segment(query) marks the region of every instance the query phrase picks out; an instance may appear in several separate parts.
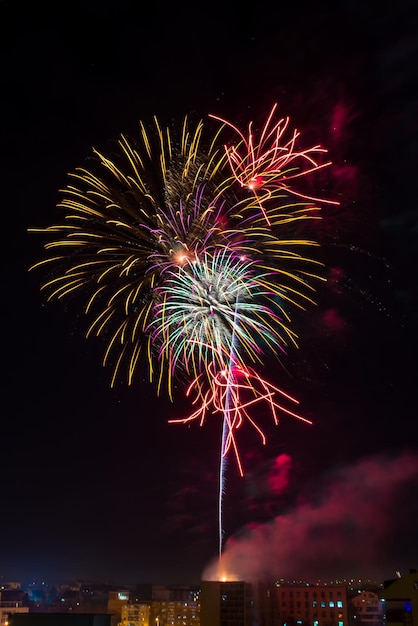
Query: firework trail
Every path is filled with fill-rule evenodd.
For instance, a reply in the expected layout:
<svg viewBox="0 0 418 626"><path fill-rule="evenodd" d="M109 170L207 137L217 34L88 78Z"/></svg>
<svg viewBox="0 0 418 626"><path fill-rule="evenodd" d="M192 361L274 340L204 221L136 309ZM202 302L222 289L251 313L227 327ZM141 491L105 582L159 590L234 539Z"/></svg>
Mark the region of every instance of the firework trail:
<svg viewBox="0 0 418 626"><path fill-rule="evenodd" d="M218 553L220 561L222 554L224 533L223 514L223 498L225 491L225 480L227 465L227 446L228 438L232 426L230 413L231 399L232 371L234 360L234 353L237 319L238 293L235 305L232 336L231 337L231 344L228 362L227 383L223 415L222 432L219 469L218 511L218 532L219 536L218 543Z"/></svg>
<svg viewBox="0 0 418 626"><path fill-rule="evenodd" d="M301 133L294 129L289 139L286 138L289 128L290 117L274 122L274 114L278 103L274 104L260 133L260 137L257 142L253 130L253 121L249 124L247 137L234 125L228 121L213 115L211 117L231 127L240 139L238 144L224 147L233 176L239 184L252 192L257 200L258 205L268 224L272 223L264 206L265 201L270 199L277 191L282 190L309 201L339 204L332 200L315 198L299 192L293 188L293 180L314 172L330 165L330 161L323 163L319 161L318 156L322 155L328 151L319 145L303 150L297 150L297 141Z"/></svg>
<svg viewBox="0 0 418 626"><path fill-rule="evenodd" d="M136 373L145 367L159 394L164 388L172 399L173 378L188 381L186 396L192 396L193 413L177 422L205 421L209 415L220 414L223 419L220 470L220 550L222 545L221 505L226 458L231 449L234 454L240 474L244 474L235 434L245 420L250 424L265 444L265 436L250 412L257 403L266 403L276 425L279 412L308 422L276 399L280 397L293 404L297 401L262 378L256 371L267 353L284 354L288 345L298 345L290 315L291 309L312 306L317 282L323 280L321 263L311 255L319 243L297 236L300 224L320 219L320 203L337 203L308 196L293 186L294 180L330 165L319 161L327 150L318 146L299 150L299 132L293 131L288 139L289 117L275 122L275 104L257 139L250 122L247 136L233 124L216 116L209 116L217 128L208 132L202 121L192 122L186 116L180 127L162 128L156 117L148 129L141 121L138 139L121 136L107 156L96 149L86 165L71 172L58 207L65 214L61 224L29 230L45 234L48 239L44 246L49 256L32 266L44 268L48 275L42 287L50 299L82 299L85 312L91 319L86 335L105 338L104 365L112 364L112 387L125 370L128 384L132 384Z"/></svg>
<svg viewBox="0 0 418 626"><path fill-rule="evenodd" d="M186 394L197 393L194 402L198 406L191 416L175 421L185 423L197 419L202 425L208 414L221 414L223 418L219 482L219 554L222 549L222 504L227 452L232 448L241 476L243 471L235 434L245 419L252 424L265 444L265 438L260 428L251 416L250 410L257 402L266 401L277 425L277 409L302 419L273 400L276 393L283 393L270 385L244 364L250 356L254 362L266 352L282 346L291 335L281 320L282 311L281 294L275 283L273 269L260 267L258 263L223 248L186 262L182 267L168 272L164 284L160 287L153 320L149 328L152 333L154 345L159 345L161 353L170 351L170 360L175 368L180 360L189 373L190 363L193 371L203 372L195 377Z"/></svg>

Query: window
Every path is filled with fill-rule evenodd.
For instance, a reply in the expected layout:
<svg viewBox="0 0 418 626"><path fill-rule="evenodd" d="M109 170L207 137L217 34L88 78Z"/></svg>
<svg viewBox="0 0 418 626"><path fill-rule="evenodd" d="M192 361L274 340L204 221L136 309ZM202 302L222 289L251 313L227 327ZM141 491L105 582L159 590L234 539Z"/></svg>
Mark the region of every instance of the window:
<svg viewBox="0 0 418 626"><path fill-rule="evenodd" d="M329 606L330 608L334 608L335 605L334 601L330 601L329 604Z"/></svg>
<svg viewBox="0 0 418 626"><path fill-rule="evenodd" d="M121 600L129 600L129 595L127 593L123 592L118 592L118 599Z"/></svg>
<svg viewBox="0 0 418 626"><path fill-rule="evenodd" d="M338 600L337 603L337 607L340 608L343 606L343 602L340 600Z"/></svg>

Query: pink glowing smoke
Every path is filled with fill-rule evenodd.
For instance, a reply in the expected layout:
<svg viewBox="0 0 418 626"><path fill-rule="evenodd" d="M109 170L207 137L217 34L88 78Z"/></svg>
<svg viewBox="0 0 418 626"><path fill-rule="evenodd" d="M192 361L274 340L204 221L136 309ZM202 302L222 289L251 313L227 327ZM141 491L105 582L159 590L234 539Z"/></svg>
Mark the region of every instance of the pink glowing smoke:
<svg viewBox="0 0 418 626"><path fill-rule="evenodd" d="M378 577L387 571L392 574L406 558L418 558L417 554L403 552L396 539L402 536L402 547L409 532L414 537L413 522L416 515L416 497L418 481L418 456L405 454L399 457L380 456L361 460L352 465L341 468L317 480L292 509L266 523L248 525L237 534L227 540L222 557L222 572L218 560L208 566L201 577L205 580L218 580L225 574L229 579L258 580L285 578L311 580L356 576Z"/></svg>
<svg viewBox="0 0 418 626"><path fill-rule="evenodd" d="M289 484L291 467L292 462L290 456L286 454L281 454L276 458L268 479L271 490L274 494L279 495L283 493Z"/></svg>

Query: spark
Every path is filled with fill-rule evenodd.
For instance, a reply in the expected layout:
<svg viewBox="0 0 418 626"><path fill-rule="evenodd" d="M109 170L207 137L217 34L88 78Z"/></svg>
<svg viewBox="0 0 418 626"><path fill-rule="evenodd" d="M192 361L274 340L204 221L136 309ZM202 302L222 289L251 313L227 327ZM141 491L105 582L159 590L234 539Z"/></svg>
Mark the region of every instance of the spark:
<svg viewBox="0 0 418 626"><path fill-rule="evenodd" d="M164 358L156 360L150 336L145 331L152 317L155 289L171 268L182 266L195 252L223 240L224 236L218 222L221 216L220 192L225 194L229 184L221 174L226 162L213 137L201 148L203 126L201 121L193 126L186 117L182 124L180 140L161 129L157 120L149 131L140 122L141 132L139 141L120 136L112 160L96 149L88 169L82 166L69 174L70 180L57 207L64 212L64 223L29 231L45 233L49 238L44 247L50 256L31 267L50 268L48 278L41 287L48 295L48 300L79 296L84 302L84 311L91 319L86 336L103 336L107 344L103 360L104 366L113 363L111 386L115 384L125 368L128 384L132 384L135 373L146 363L150 381L157 380L160 389L165 372L168 394L172 393L171 369Z"/></svg>
<svg viewBox="0 0 418 626"><path fill-rule="evenodd" d="M184 418L169 420L170 423L180 423L185 424L197 420L202 427L209 415L221 414L226 420L227 432L223 455L226 456L231 448L234 454L240 475L244 474L243 467L236 439L237 432L246 420L253 427L260 439L262 444L266 445L266 437L263 430L251 415L250 410L258 403L265 402L276 426L279 422L278 412L283 413L311 425L310 420L296 413L277 400L277 395L294 404L299 404L297 400L282 390L262 378L254 369L249 367L245 369L235 362L231 364L229 371L226 363L224 369L219 371L214 363L209 367L209 371L212 375L211 384L202 397L201 375L192 381L186 392L186 396L196 394L192 404L198 406L191 414ZM230 392L230 401L226 403L226 396ZM228 411L224 411L226 404L229 405Z"/></svg>
<svg viewBox="0 0 418 626"><path fill-rule="evenodd" d="M208 367L215 362L224 367L223 359L217 358L226 350L229 354L233 345L237 360L243 365L247 359L257 361L267 349L272 351L293 341L294 335L288 323L283 323L282 288L274 282L274 270L225 248L211 252L207 251L200 256L195 255L192 261L187 260L184 265L168 271L163 284L156 289L156 303L153 310L153 318L146 330L151 334L153 345L159 346L159 355L168 354L173 373L179 364L194 375L206 368L207 379L213 377Z"/></svg>
<svg viewBox="0 0 418 626"><path fill-rule="evenodd" d="M301 250L317 247L317 242L296 237L293 232L299 223L317 219L317 212L304 202L292 203L278 195L269 209L268 227L253 200L252 193L239 198L234 190L235 178L231 176L230 163L219 140L222 127L205 134L203 122L193 123L185 116L179 134L173 129L162 129L157 119L148 130L141 121L139 140L120 136L111 158L96 149L88 167L80 167L69 174L70 180L57 207L65 213L62 224L31 230L46 234L50 238L44 246L49 256L32 267L50 268L42 288L48 295L48 300L80 297L90 322L85 335L103 337L107 343L102 364L112 366L111 387L126 372L127 384L132 384L136 373L146 366L149 380L157 382L157 393L165 386L171 398L176 367L196 375L195 361L187 357L197 356L197 369L211 361L188 342L187 349L180 336L186 326L178 321L183 315L189 333L199 334L192 327L193 306L186 312L188 294L196 306L196 299L209 301L216 289L221 299L213 309L213 320L206 323L206 331L213 327L213 343L217 348L228 335L228 302L222 300L221 289L222 262L226 264L223 275L237 273L239 259L249 286L240 285L240 356L245 343L251 363L261 359L261 351L257 343L264 331L259 316L266 320L269 307L274 313L262 343L280 351L287 343L297 345L297 338L291 326L290 309L312 304L316 280L322 280L319 262ZM250 324L243 309L256 311ZM200 306L200 327L202 332L204 307ZM230 292L229 303L236 297ZM229 326L232 310L229 304ZM215 250L229 250L225 254Z"/></svg>
<svg viewBox="0 0 418 626"><path fill-rule="evenodd" d="M222 118L214 115L209 116L232 128L238 135L241 141L237 144L223 146L232 172L235 179L240 185L252 191L266 221L270 225L270 219L264 205L281 190L312 202L322 202L332 204L340 204L336 201L312 197L295 190L289 182L317 171L330 165L331 161L322 163L318 160L318 156L328 151L319 145L302 150L298 150L296 144L301 132L294 129L289 138L285 137L288 133L290 118L286 117L274 122L274 116L277 106L275 102L257 140L253 130L253 122L249 123L247 136L242 133L237 126Z"/></svg>

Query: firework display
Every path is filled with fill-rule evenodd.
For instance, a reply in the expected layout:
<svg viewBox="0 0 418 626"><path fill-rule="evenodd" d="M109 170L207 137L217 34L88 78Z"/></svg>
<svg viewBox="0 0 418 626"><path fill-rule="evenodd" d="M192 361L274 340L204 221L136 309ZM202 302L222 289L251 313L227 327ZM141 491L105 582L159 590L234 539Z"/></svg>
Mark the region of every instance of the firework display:
<svg viewBox="0 0 418 626"><path fill-rule="evenodd" d="M232 174L241 187L245 187L252 192L257 200L258 205L267 223L271 224L268 212L265 208L265 201L277 196L277 192L281 190L310 201L338 204L337 201L315 198L296 190L293 183L294 179L304 176L330 165L331 161L321 162L320 157L328 151L324 148L318 145L301 151L296 144L301 133L294 128L288 139L290 118L286 117L276 121L274 116L277 106L277 102L272 108L258 138L254 134L252 121L248 126L248 135L246 136L234 125L228 121L213 115L211 117L231 127L239 139L238 143L224 146Z"/></svg>
<svg viewBox="0 0 418 626"><path fill-rule="evenodd" d="M296 403L298 401L282 390L267 382L251 368L244 369L231 359L227 364L224 370L219 370L212 364L208 371L212 374L212 383L210 387L202 397L199 377L192 381L186 393L189 397L194 391L196 396L192 404L197 404L197 408L190 416L176 420L170 420L171 423L186 423L197 419L202 426L208 413L218 413L222 415L226 423L225 442L222 450L225 456L232 447L236 459L240 474L244 474L235 436L235 431L240 427L244 420L248 421L258 434L264 445L266 441L265 435L251 414L251 408L260 402L266 402L270 410L274 423L278 424L278 411L283 412L306 423L311 424L311 421L297 414L278 402L277 397L282 397L291 402Z"/></svg>
<svg viewBox="0 0 418 626"><path fill-rule="evenodd" d="M276 399L281 396L291 402L295 400L262 378L256 371L267 354L284 354L288 345L298 345L291 319L292 309L303 309L314 302L317 281L323 280L321 263L313 256L318 242L298 236L300 223L320 219L320 203L334 201L320 200L293 186L294 181L330 164L320 160L327 151L318 145L307 149L299 148L299 132L293 131L288 139L289 118L275 121L275 104L260 131L254 131L252 121L245 136L234 124L211 114L207 121L192 122L187 116L178 127L163 128L156 118L147 128L143 122L136 140L122 135L106 156L96 149L86 165L71 172L58 207L64 214L61 224L32 230L48 236L45 248L49 256L32 267L43 268L47 276L42 287L49 299L80 298L90 321L86 336L97 335L105 338L104 364L112 367L111 386L123 375L131 385L137 372L146 369L159 394L164 390L171 396L175 377L188 381L186 394L193 396L194 412L178 422L203 421L211 414L223 414L225 433L222 446L222 457L233 449L241 474L243 470L236 441L236 430L247 420L264 440L264 436L251 413L252 406L265 401L276 424L279 412L304 420Z"/></svg>

